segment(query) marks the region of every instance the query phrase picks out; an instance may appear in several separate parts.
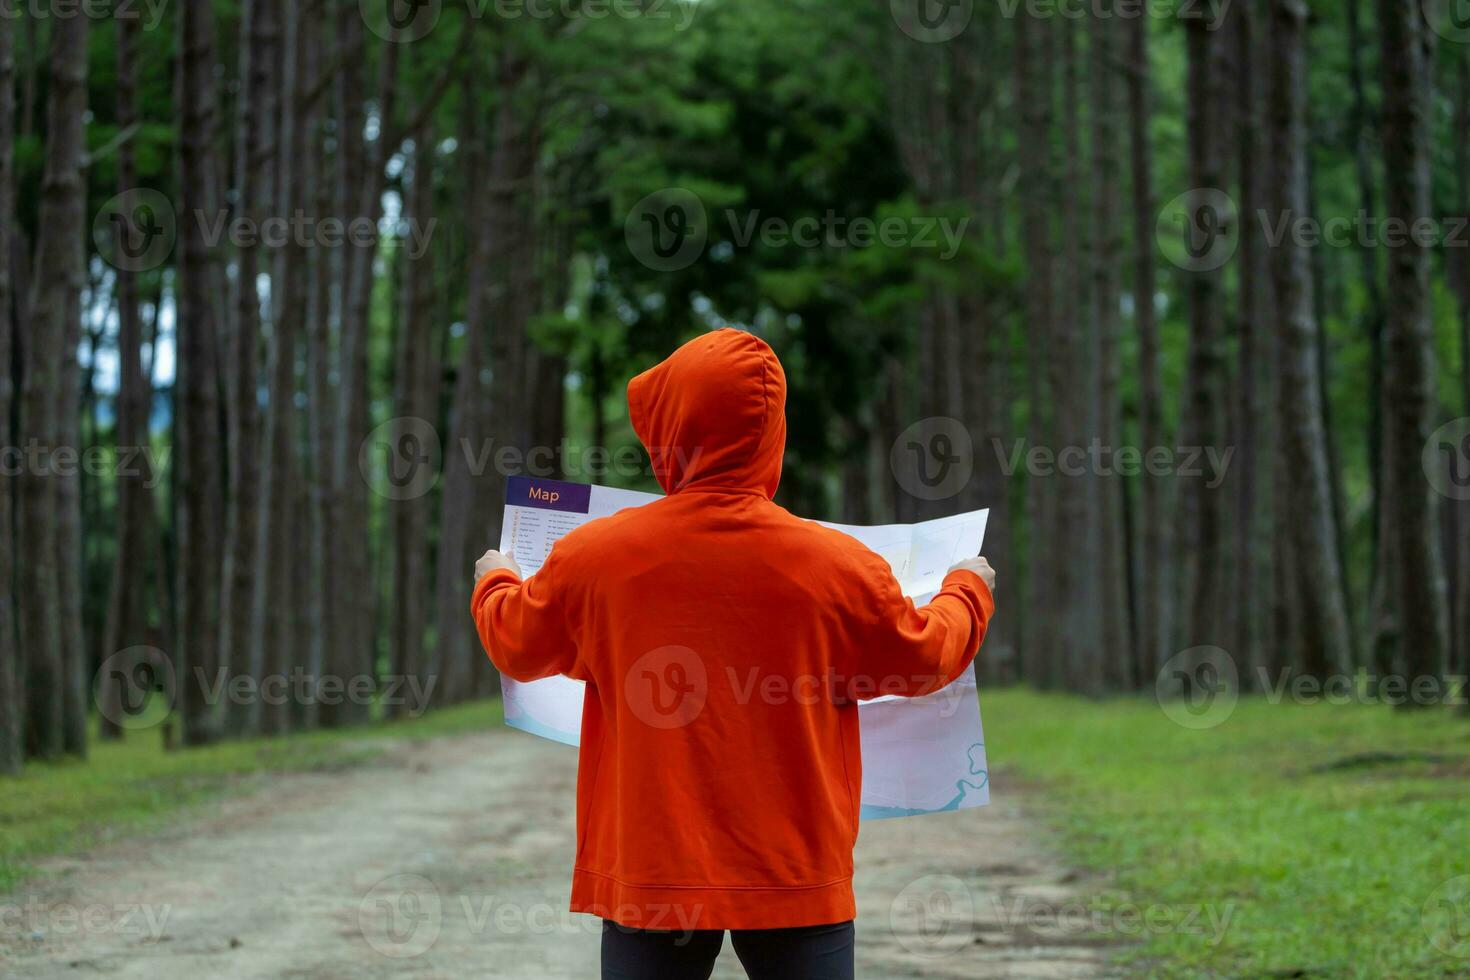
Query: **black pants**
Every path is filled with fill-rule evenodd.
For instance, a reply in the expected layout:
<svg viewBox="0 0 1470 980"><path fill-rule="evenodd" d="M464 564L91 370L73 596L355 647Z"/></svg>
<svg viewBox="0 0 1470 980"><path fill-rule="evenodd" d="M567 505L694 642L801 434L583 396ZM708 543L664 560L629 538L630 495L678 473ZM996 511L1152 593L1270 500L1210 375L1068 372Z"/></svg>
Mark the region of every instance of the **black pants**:
<svg viewBox="0 0 1470 980"><path fill-rule="evenodd" d="M732 945L750 980L854 980L854 922L849 921L837 924L764 930L731 930ZM601 950L602 980L708 980L723 943L724 930L665 931L632 929L604 920Z"/></svg>

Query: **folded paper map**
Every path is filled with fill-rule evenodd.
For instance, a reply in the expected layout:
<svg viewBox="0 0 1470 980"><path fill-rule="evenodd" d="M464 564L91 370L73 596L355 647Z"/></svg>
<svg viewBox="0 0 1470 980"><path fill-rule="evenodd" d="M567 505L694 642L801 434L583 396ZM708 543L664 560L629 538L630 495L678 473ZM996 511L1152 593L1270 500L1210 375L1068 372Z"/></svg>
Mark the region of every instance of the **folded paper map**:
<svg viewBox="0 0 1470 980"><path fill-rule="evenodd" d="M989 797L988 771L973 664L954 683L932 694L914 698L886 696L859 704L863 771L861 818L872 819L956 810L987 804ZM540 568L557 539L584 523L659 499L653 494L550 480L510 476L499 550L513 555L528 578ZM922 606L940 589L944 573L958 560L979 554L989 511L982 510L913 524L862 526L821 523L852 536L887 560L906 595ZM502 675L506 724L526 732L574 746L580 742L584 682L561 676L523 683Z"/></svg>

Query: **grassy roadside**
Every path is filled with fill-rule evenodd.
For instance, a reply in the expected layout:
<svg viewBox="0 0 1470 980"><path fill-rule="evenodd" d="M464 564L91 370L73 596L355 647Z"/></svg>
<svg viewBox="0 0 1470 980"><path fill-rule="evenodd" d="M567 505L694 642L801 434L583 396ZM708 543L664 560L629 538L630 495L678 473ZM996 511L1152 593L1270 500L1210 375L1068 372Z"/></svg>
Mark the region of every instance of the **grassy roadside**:
<svg viewBox="0 0 1470 980"><path fill-rule="evenodd" d="M1159 907L1159 922L1182 923L1180 912L1197 906L1229 918L1217 943L1208 927L1142 929L1141 943L1121 955L1139 975L1179 977L1470 977L1470 720L1438 710L1407 713L1383 707L1277 704L1245 698L1222 725L1197 732L1172 723L1152 700L1088 701L1016 690L981 693L990 761L1042 786L1072 858L1089 867L1112 870L1113 888L1096 899L1103 923L1127 921L1115 910Z"/></svg>
<svg viewBox="0 0 1470 980"><path fill-rule="evenodd" d="M82 849L124 833L146 831L186 808L233 790L249 788L269 774L356 765L378 753L383 738L422 738L489 729L502 721L501 703L496 699L430 712L421 717L344 730L311 732L279 738L231 742L197 749L164 751L157 730L131 732L124 742L93 741L89 760L29 765L19 777L0 777L0 895L11 890L32 873L35 860Z"/></svg>

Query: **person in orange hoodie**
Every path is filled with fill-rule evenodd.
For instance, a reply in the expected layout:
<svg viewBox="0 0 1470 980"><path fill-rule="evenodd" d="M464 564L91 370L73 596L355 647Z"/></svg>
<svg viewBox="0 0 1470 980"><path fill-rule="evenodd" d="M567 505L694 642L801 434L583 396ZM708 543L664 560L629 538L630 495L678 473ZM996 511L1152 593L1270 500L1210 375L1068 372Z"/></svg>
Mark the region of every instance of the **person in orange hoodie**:
<svg viewBox="0 0 1470 980"><path fill-rule="evenodd" d="M858 830L861 770L857 701L885 694L922 695L957 679L975 656L993 609L994 572L981 556L954 565L929 605L915 608L882 558L848 535L793 516L774 502L785 444L785 375L771 347L751 334L724 328L698 337L628 384L629 417L667 497L586 524L559 540L536 575L524 581L513 557L491 550L478 560L471 606L479 636L495 667L521 682L561 674L586 681L577 791L577 838L570 909L601 916L603 980L709 978L726 929L749 977L814 979L853 977L853 851Z"/></svg>

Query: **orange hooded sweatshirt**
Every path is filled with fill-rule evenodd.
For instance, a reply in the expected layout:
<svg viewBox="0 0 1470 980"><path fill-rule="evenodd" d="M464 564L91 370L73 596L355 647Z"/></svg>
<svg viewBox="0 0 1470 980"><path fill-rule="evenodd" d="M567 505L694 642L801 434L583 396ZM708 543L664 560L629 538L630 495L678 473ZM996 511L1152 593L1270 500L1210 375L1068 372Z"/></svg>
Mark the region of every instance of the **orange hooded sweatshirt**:
<svg viewBox="0 0 1470 980"><path fill-rule="evenodd" d="M853 851L858 828L861 770L857 700L885 694L925 694L954 680L972 661L994 607L989 589L972 571L952 572L927 607L914 608L883 559L849 536L793 516L772 501L780 475L785 436L783 368L768 345L751 334L725 329L699 336L628 384L631 424L647 449L666 498L585 524L558 541L539 572L523 583L510 570L491 570L474 587L471 609L484 647L502 672L523 682L563 673L586 682L577 792L577 843L570 909L646 929L760 929L834 923L854 918Z"/></svg>

